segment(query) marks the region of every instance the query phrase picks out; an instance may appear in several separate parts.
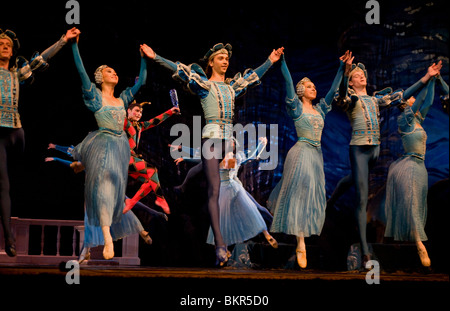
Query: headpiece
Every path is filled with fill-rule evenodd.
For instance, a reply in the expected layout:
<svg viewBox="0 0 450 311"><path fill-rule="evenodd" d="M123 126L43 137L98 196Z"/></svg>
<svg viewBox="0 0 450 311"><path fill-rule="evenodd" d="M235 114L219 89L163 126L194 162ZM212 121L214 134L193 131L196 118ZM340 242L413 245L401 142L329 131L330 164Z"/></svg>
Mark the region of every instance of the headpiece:
<svg viewBox="0 0 450 311"><path fill-rule="evenodd" d="M299 98L301 98L304 94L305 88L304 83L307 82L311 82L311 80L309 78L305 77L297 83L296 88L296 92Z"/></svg>
<svg viewBox="0 0 450 311"><path fill-rule="evenodd" d="M129 104L128 109L132 110L133 108L137 106L141 108L143 108L143 106L147 104L150 105L151 103L152 102L147 102L137 103L135 99L133 102Z"/></svg>
<svg viewBox="0 0 450 311"><path fill-rule="evenodd" d="M110 66L105 65L101 65L96 69L94 74L95 82L96 84L101 85L103 82L103 70Z"/></svg>
<svg viewBox="0 0 450 311"><path fill-rule="evenodd" d="M4 31L1 28L0 31L0 38L5 38L11 40L13 44L13 53L14 53L20 48L20 44L18 39L15 33L12 31L8 29Z"/></svg>
<svg viewBox="0 0 450 311"><path fill-rule="evenodd" d="M222 44L224 43L219 43L217 44L216 44L204 55L203 60L206 61L218 54L225 53L223 54L228 54L229 57L231 57L232 53L232 46L228 43L225 45Z"/></svg>
<svg viewBox="0 0 450 311"><path fill-rule="evenodd" d="M352 68L349 74L349 80L351 80L352 76L355 72L359 70L363 72L367 81L368 77L367 70L365 69L365 65L361 63L356 64L352 64Z"/></svg>

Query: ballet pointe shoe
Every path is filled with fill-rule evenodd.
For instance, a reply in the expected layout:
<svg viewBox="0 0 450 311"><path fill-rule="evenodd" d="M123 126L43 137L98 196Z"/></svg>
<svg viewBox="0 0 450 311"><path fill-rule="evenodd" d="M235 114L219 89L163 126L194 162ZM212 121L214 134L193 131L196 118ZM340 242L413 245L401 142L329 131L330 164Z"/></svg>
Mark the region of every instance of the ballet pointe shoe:
<svg viewBox="0 0 450 311"><path fill-rule="evenodd" d="M136 202L134 202L130 199L126 199L125 202L125 206L123 210L123 214L125 214L134 207L135 203Z"/></svg>
<svg viewBox="0 0 450 311"><path fill-rule="evenodd" d="M296 250L297 262L301 269L302 267L302 269L306 268L307 265L306 250Z"/></svg>
<svg viewBox="0 0 450 311"><path fill-rule="evenodd" d="M142 231L141 230L140 235L145 242L146 244L150 245L152 244L152 240L147 231Z"/></svg>
<svg viewBox="0 0 450 311"><path fill-rule="evenodd" d="M219 265L220 267L224 266L227 262L229 257L231 257L231 253L228 250L226 246L220 246L216 247L216 266Z"/></svg>
<svg viewBox="0 0 450 311"><path fill-rule="evenodd" d="M166 200L162 197L157 197L155 204L160 207L161 207L165 214L170 214L170 209Z"/></svg>
<svg viewBox="0 0 450 311"><path fill-rule="evenodd" d="M429 267L431 266L431 262L429 257L427 251L423 245L422 247L421 247L417 249L419 257L421 262L424 267Z"/></svg>
<svg viewBox="0 0 450 311"><path fill-rule="evenodd" d="M85 261L90 260L90 256L91 256L90 252L90 248L83 248L83 249L78 259L78 263L80 264L84 262Z"/></svg>
<svg viewBox="0 0 450 311"><path fill-rule="evenodd" d="M271 235L267 235L269 236L266 236L266 239L271 246L275 249L279 248L278 247L278 243Z"/></svg>

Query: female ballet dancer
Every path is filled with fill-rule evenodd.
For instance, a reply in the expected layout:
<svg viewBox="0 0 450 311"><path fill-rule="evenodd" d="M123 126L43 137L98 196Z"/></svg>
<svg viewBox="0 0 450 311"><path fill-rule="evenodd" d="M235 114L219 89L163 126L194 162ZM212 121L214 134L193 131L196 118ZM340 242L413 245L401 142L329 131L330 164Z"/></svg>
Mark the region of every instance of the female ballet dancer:
<svg viewBox="0 0 450 311"><path fill-rule="evenodd" d="M128 106L127 113L127 117L125 121L124 130L127 135L131 152L131 156L129 166L129 176L143 183L140 188L132 198L126 199L123 213L127 213L135 204L152 191L154 191L156 198L155 204L162 208L166 214L170 214L170 209L167 202L164 197L161 190L159 181L157 168L146 161L137 153L137 150L142 132L160 124L174 114L179 114L179 108L173 107L160 115L147 121L141 121L143 105L150 102L139 103L133 102Z"/></svg>
<svg viewBox="0 0 450 311"><path fill-rule="evenodd" d="M9 30L4 31L0 28L0 139L0 218L4 233L5 247L5 251L8 256L12 257L16 256L16 252L15 239L12 233L10 224L11 218L10 176L17 167L16 162L22 157L25 146L25 137L20 118L18 105L19 101L20 85L33 80L34 73L40 70L45 69L48 65L47 61L53 57L68 41L76 37L78 30L74 27L66 32L57 42L40 54L35 53L29 64L23 57L16 57L20 45L17 36L13 31Z"/></svg>
<svg viewBox="0 0 450 311"><path fill-rule="evenodd" d="M422 266L429 267L431 263L426 249L422 241L427 241L427 236L424 229L426 221L427 211L428 176L424 161L425 157L427 136L422 124L434 100L435 81L441 85L447 96L449 92L448 85L443 81L439 73L442 66L442 62L430 66L425 76L404 92L403 98L407 102L398 106L402 111L398 118L398 129L401 136L405 154L390 165L387 179L385 208L387 221L385 232L385 237L391 237L395 240L415 242ZM411 97L419 92L416 99Z"/></svg>
<svg viewBox="0 0 450 311"><path fill-rule="evenodd" d="M321 146L321 137L325 116L331 109L331 105L342 78L351 65L352 59L351 52L347 51L340 59L340 65L331 87L325 98L321 99L318 104L313 105L312 101L316 98L317 93L314 84L307 78L303 78L294 89L293 82L283 56L281 68L286 85L286 106L288 114L294 122L298 139L297 143L289 150L284 165L282 177L269 196L268 205L274 216L270 232L281 232L291 235L295 235L297 239L296 255L298 264L302 268L307 267L306 250L304 238L313 235L320 235L325 219L326 198L325 179Z"/></svg>
<svg viewBox="0 0 450 311"><path fill-rule="evenodd" d="M152 244L152 240L147 231L145 231L141 223L132 211L125 216L124 215L119 223L112 225L110 230L112 238L115 241L129 234L138 233L142 237L146 244ZM102 237L102 233L99 227L92 226L87 223L85 217L85 238L83 242L83 246L79 258L79 263L90 259L90 248L99 245L103 245L104 241ZM73 169L75 173L79 173L85 170L83 164L79 161L72 161L56 157L46 157L44 162L51 162L53 161L58 162ZM63 146L50 143L47 149L54 149L64 153L72 157L72 153L75 147L71 146ZM159 214L165 215L154 210L142 204L139 207L152 214L160 216ZM126 231L120 228L122 226L128 227L131 231ZM95 235L95 239L91 238ZM128 232L125 235L124 232Z"/></svg>
<svg viewBox="0 0 450 311"><path fill-rule="evenodd" d="M242 184L237 175L240 167L252 159L259 158L261 153L267 145L267 138L261 137L258 145L256 149L246 155L243 151L239 151L235 154L232 152L227 153L220 164L220 178L221 182L219 198L220 218L220 229L226 245L230 245L240 243L252 238L262 232L269 244L274 248L278 248L278 242L269 234L267 226L254 200L248 192L243 188ZM207 243L214 244L214 235L211 227L207 239Z"/></svg>
<svg viewBox="0 0 450 311"><path fill-rule="evenodd" d="M85 193L85 203L86 207L85 220L89 228L101 229L102 234L98 235L99 230L93 230L92 235L85 235L85 247L90 247L95 244L104 242L103 256L106 260L114 257L113 238L111 234L111 227L117 225L116 239L136 232L136 223L131 221L129 227L122 223L123 210L124 206L130 156L130 147L126 135L123 130L126 114L125 108L132 102L134 96L146 79L147 72L144 54L148 54L148 48L145 44L140 46L141 58L141 64L139 78L135 85L124 90L117 99L114 95L114 89L118 82L118 77L115 71L106 65L100 66L95 72L95 81L98 87L90 81L81 59L77 42L72 42L72 49L76 67L81 78L84 103L94 113L99 129L88 134L86 138L74 149L73 154L75 159L83 163L86 172Z"/></svg>
<svg viewBox="0 0 450 311"><path fill-rule="evenodd" d="M214 235L217 259L221 266L228 260L229 253L220 231L219 208L218 204L220 184L219 163L224 156L225 148L225 142L231 138L233 129L234 104L237 97L244 94L248 87L258 84L265 72L278 60L283 53L283 48L273 50L269 57L261 66L254 70L248 69L242 74L238 74L232 79L225 79L225 75L228 68L232 48L230 44L219 43L213 46L205 55L203 59L207 63L205 71L197 64L192 64L188 66L178 62L176 64L158 55L153 50L150 58L171 71L175 79L185 83L190 91L199 97L204 113L206 123L202 133L202 162L208 185L208 208L211 220L211 225Z"/></svg>
<svg viewBox="0 0 450 311"><path fill-rule="evenodd" d="M277 248L279 243L269 234L266 222L271 222L272 218L267 209L258 204L254 198L246 191L237 175L240 167L253 159L258 159L267 144L267 138L261 137L258 145L254 151L238 151L236 155L232 152L227 153L220 164L220 178L221 182L219 198L220 220L220 228L224 241L227 245L231 245L243 242L254 237L260 233L263 233L266 239L272 247ZM176 165L183 161L187 161L202 164L201 159L184 158L180 158L175 160ZM211 226L207 238L207 243L214 245L214 236ZM186 176L186 180L193 176ZM268 221L266 214L270 217Z"/></svg>

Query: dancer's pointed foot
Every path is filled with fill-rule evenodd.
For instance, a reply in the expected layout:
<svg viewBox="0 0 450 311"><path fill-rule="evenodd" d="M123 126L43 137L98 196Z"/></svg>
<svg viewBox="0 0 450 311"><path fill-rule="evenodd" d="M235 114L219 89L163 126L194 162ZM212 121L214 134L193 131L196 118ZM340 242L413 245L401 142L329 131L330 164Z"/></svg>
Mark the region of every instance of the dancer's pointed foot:
<svg viewBox="0 0 450 311"><path fill-rule="evenodd" d="M146 244L150 245L152 244L152 240L147 231L141 231L140 234L141 238L142 237Z"/></svg>
<svg viewBox="0 0 450 311"><path fill-rule="evenodd" d="M85 261L90 259L90 248L83 248L83 249L78 259L78 263L80 264L84 262Z"/></svg>
<svg viewBox="0 0 450 311"><path fill-rule="evenodd" d="M223 266L227 263L229 257L231 257L231 253L228 250L226 246L217 246L216 249L216 266L218 265L222 267Z"/></svg>
<svg viewBox="0 0 450 311"><path fill-rule="evenodd" d="M369 254L364 254L361 263L361 269L365 270L369 270L372 268L370 267L368 268L366 267L368 262L371 260L372 256Z"/></svg>
<svg viewBox="0 0 450 311"><path fill-rule="evenodd" d="M170 209L166 200L162 197L157 197L155 204L162 208L165 214L170 214Z"/></svg>
<svg viewBox="0 0 450 311"><path fill-rule="evenodd" d="M419 249L418 247L418 252L420 259L421 262L424 267L429 267L431 266L431 262L426 249L424 248L426 247L420 247Z"/></svg>
<svg viewBox="0 0 450 311"><path fill-rule="evenodd" d="M268 242L273 248L277 249L278 247L278 243L272 235L271 237L271 235L267 233L266 235L265 233L265 237Z"/></svg>
<svg viewBox="0 0 450 311"><path fill-rule="evenodd" d="M125 206L123 210L123 214L125 214L134 207L135 203L136 202L134 202L130 199L126 199L125 202Z"/></svg>
<svg viewBox="0 0 450 311"><path fill-rule="evenodd" d="M6 254L10 257L14 257L17 256L16 248L15 243L6 241L5 244L5 250Z"/></svg>
<svg viewBox="0 0 450 311"><path fill-rule="evenodd" d="M307 265L306 250L298 250L297 248L296 254L297 258L297 262L301 269L302 267L302 269L306 268Z"/></svg>
<svg viewBox="0 0 450 311"><path fill-rule="evenodd" d="M103 251L103 255L104 259L108 260L113 258L114 256L114 248L113 243L112 241L108 242L105 241L105 243Z"/></svg>

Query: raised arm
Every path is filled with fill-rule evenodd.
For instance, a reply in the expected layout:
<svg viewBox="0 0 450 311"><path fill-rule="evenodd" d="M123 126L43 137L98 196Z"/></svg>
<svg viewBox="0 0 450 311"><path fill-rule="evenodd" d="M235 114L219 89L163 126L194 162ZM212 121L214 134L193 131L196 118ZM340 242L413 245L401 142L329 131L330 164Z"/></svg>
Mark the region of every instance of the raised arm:
<svg viewBox="0 0 450 311"><path fill-rule="evenodd" d="M403 94L403 98L406 100L412 96L416 95L416 94L422 90L430 79L432 77L438 75L440 70L442 67L442 62L441 60L438 64L433 63L430 67L428 67L427 73L418 81L406 90Z"/></svg>
<svg viewBox="0 0 450 311"><path fill-rule="evenodd" d="M426 96L422 104L419 109L421 115L423 119L425 118L428 112L434 101L435 93L435 83L436 79L434 77L432 80L428 82Z"/></svg>
<svg viewBox="0 0 450 311"><path fill-rule="evenodd" d="M283 56L281 60L281 71L285 82L286 96L286 104L287 104L289 108L294 109L298 106L295 104L294 103L294 99L298 97L296 93L292 78L288 68L285 59L283 54Z"/></svg>
<svg viewBox="0 0 450 311"><path fill-rule="evenodd" d="M91 88L91 84L92 84L86 71L84 66L79 52L78 46L79 45L75 42L72 43L72 48L75 64L76 67L81 79L82 84L82 88L85 90L89 90Z"/></svg>
<svg viewBox="0 0 450 311"><path fill-rule="evenodd" d="M260 66L253 71L258 75L258 77L261 79L263 75L267 72L272 65L279 60L284 53L284 46L280 48L272 51L267 60Z"/></svg>
<svg viewBox="0 0 450 311"><path fill-rule="evenodd" d="M330 89L325 98L325 102L330 106L335 96L338 89L340 90L339 97L341 92L340 88L342 80L345 80L346 76L348 82L348 76L354 57L352 57L352 53L350 51L346 51L344 55L339 58L340 62L339 68L337 73L333 81ZM346 91L342 90L345 97ZM343 87L347 87L349 86L344 84Z"/></svg>
<svg viewBox="0 0 450 311"><path fill-rule="evenodd" d="M76 27L72 27L74 28L68 30L60 39L59 41L58 41L54 44L41 53L42 59L46 62L53 57L56 53L60 51L63 46L69 41L73 40L79 36L80 32Z"/></svg>
<svg viewBox="0 0 450 311"><path fill-rule="evenodd" d="M248 151L248 155L247 156L240 159L237 158L238 162L238 165L242 165L246 163L251 160L256 159L258 158L266 146L267 144L267 138L265 137L260 137L259 140L259 142L255 150L251 151L251 150Z"/></svg>
<svg viewBox="0 0 450 311"><path fill-rule="evenodd" d="M173 107L165 112L147 121L141 122L143 131L156 126L158 125L169 118L170 117L175 114L179 114L179 108Z"/></svg>
<svg viewBox="0 0 450 311"><path fill-rule="evenodd" d="M143 56L147 54L143 51L150 47L145 44L140 46L141 56L141 60L139 77L137 82L135 84L131 89L132 96L134 97L137 93L139 91L140 87L146 83L147 75L147 62L145 57Z"/></svg>
<svg viewBox="0 0 450 311"><path fill-rule="evenodd" d="M147 45L145 45L145 50L143 51L145 55L156 63L171 71L172 73L176 72L177 68L177 64L171 61L166 59L161 56L156 54L152 48Z"/></svg>

